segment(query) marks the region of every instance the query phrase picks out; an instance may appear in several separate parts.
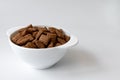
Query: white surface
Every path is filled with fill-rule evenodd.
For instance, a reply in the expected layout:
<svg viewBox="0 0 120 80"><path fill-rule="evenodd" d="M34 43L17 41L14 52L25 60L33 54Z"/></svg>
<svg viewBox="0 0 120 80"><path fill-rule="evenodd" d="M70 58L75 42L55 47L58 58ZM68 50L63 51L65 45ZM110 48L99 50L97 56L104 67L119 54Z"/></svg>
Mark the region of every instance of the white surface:
<svg viewBox="0 0 120 80"><path fill-rule="evenodd" d="M120 18L120 1L118 0L64 0L13 0L0 0L0 32L1 36L0 41L0 80L120 80L120 22L119 24ZM9 28L15 26L24 25L31 24L29 23L38 24L59 25L66 28L74 34L77 35L80 41L80 44L70 50L64 58L54 66L49 69L45 70L35 70L28 68L19 60L17 58L13 53L11 50L7 40L6 31Z"/></svg>

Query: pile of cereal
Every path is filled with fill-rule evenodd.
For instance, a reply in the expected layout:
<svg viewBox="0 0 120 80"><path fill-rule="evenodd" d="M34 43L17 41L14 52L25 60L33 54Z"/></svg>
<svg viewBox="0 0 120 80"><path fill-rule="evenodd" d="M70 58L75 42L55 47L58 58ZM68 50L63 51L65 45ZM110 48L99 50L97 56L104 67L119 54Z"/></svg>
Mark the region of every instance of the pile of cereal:
<svg viewBox="0 0 120 80"><path fill-rule="evenodd" d="M64 33L65 32L61 29L59 29L52 27L48 27L48 28L41 26L34 26L31 24L26 27L19 30L14 34L13 35L11 38L12 42L13 42L18 45L23 47L30 48L48 48L57 46L62 45L69 41L70 39L70 37Z"/></svg>

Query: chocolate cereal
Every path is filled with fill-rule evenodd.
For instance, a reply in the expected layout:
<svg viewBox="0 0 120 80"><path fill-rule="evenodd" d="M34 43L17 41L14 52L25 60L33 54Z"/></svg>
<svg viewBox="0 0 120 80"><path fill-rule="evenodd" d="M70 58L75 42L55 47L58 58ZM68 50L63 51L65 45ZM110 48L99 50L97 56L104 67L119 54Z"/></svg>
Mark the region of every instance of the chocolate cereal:
<svg viewBox="0 0 120 80"><path fill-rule="evenodd" d="M34 26L31 24L27 26L18 30L18 31L11 36L11 41L17 45L22 46L20 47L33 48L50 48L62 45L69 41L70 40L70 36L66 35L64 31L62 29L58 29L54 27L50 27L38 26Z"/></svg>

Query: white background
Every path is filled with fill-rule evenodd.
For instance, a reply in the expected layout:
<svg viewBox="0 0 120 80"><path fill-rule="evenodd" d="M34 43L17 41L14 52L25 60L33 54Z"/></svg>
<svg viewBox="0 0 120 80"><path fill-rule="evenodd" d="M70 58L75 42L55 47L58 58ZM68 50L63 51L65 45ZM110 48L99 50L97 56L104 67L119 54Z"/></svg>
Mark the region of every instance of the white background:
<svg viewBox="0 0 120 80"><path fill-rule="evenodd" d="M120 1L118 0L0 0L0 80L120 80ZM15 55L11 50L10 45L9 47L6 34L6 30L12 27L14 27L22 25L27 25L31 23L34 25L39 24L52 25L56 25L61 26L67 29L72 33L77 36L80 42L77 46L69 50L65 57L54 66L48 69L44 70L36 70L26 67Z"/></svg>

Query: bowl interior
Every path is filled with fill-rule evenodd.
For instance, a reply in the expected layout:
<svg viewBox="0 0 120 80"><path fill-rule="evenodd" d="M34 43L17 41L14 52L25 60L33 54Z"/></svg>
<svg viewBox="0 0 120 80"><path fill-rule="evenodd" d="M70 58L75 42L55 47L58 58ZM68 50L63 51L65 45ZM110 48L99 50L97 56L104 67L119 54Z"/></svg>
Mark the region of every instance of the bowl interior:
<svg viewBox="0 0 120 80"><path fill-rule="evenodd" d="M70 40L69 41L62 45L50 48L28 48L22 47L18 45L17 45L11 41L11 37L15 35L19 29L26 27L24 26L20 26L18 27L14 27L8 30L7 33L8 37L10 42L17 47L23 48L26 49L32 49L32 50L36 49L34 50L38 49L36 50L41 49L49 49L58 48L63 46L67 44L68 42L69 44L69 42L71 39L71 35L70 34L66 29L59 27L53 26L58 29L62 29L66 35L70 36ZM37 25L37 26L47 27L47 28L51 26L39 25ZM36 25L35 25L35 26L36 26Z"/></svg>

